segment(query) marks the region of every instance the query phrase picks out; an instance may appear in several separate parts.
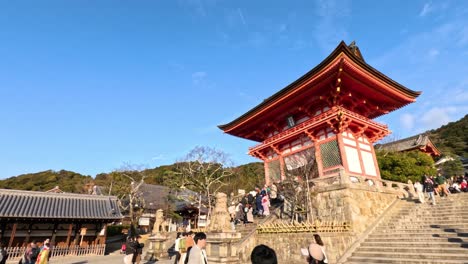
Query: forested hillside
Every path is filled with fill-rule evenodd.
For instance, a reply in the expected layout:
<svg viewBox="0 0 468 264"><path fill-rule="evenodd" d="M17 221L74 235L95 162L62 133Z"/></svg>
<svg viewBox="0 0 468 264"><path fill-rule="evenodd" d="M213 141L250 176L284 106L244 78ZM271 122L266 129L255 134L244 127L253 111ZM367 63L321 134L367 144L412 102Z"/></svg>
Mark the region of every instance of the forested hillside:
<svg viewBox="0 0 468 264"><path fill-rule="evenodd" d="M439 128L434 130L428 131L431 139L439 150L445 155L454 154L463 157L468 157L468 115L465 115L463 118L455 122L451 122Z"/></svg>
<svg viewBox="0 0 468 264"><path fill-rule="evenodd" d="M95 184L103 187L104 194L118 194L128 187L131 180L123 174L125 174L137 180L141 179L141 177L145 177L145 183L169 186L172 185L167 181L168 175L173 174L177 171L176 165L172 164L144 170L140 171L130 171L124 172L118 171L98 174L94 179L90 176L86 176L78 173L62 170L57 172L51 170L35 173L21 175L5 179L0 181L0 188L9 189L40 191L46 191L58 186L62 191L74 193L87 193L90 187ZM252 190L255 186L259 186L263 183L264 177L264 170L263 163L258 162L241 165L233 168L234 174L230 177L224 179L225 185L221 190L228 193L234 192L238 189L244 189Z"/></svg>
<svg viewBox="0 0 468 264"><path fill-rule="evenodd" d="M25 174L3 180L0 180L0 188L7 189L29 190L34 191L45 191L50 190L57 186L64 192L79 193L88 193L89 183L92 183L93 179L91 176L87 176L67 170L55 171L49 170L36 173Z"/></svg>
<svg viewBox="0 0 468 264"><path fill-rule="evenodd" d="M40 191L46 191L58 186L65 192L82 193L87 193L87 188L94 183L100 186L104 186L107 191L112 186L114 188L119 188L118 182L125 184L129 183L130 179L122 175L122 172L113 172L97 174L94 180L91 176L86 176L78 173L64 170L58 171L49 170L41 172L21 175L3 180L0 180L0 188ZM461 119L447 124L437 129L428 132L431 138L440 151L445 155L453 154L464 157L468 157L468 114ZM231 177L223 179L226 185L220 190L227 193L234 192L238 189L244 189L251 190L256 186L260 186L264 181L264 167L262 162L255 162L232 168L235 172ZM175 164L142 170L133 175L136 179L145 174L145 183L171 186L166 180L172 178L167 176L175 173L177 169ZM393 177L400 177L398 173L392 172Z"/></svg>

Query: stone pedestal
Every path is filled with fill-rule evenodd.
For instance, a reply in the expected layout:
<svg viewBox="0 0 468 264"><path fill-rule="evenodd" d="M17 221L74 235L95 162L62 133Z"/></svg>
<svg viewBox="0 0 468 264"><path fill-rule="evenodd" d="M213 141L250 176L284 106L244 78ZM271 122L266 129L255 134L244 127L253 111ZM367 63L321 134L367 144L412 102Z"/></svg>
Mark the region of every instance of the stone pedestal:
<svg viewBox="0 0 468 264"><path fill-rule="evenodd" d="M165 241L166 242L168 238L165 234L157 233L155 235L151 236L148 238L149 242L149 246L144 259L148 260L152 260L164 258L167 258L168 256L166 245Z"/></svg>
<svg viewBox="0 0 468 264"><path fill-rule="evenodd" d="M239 263L237 248L233 245L241 239L241 234L234 232L211 232L207 234L207 244L206 248L208 259L208 263Z"/></svg>

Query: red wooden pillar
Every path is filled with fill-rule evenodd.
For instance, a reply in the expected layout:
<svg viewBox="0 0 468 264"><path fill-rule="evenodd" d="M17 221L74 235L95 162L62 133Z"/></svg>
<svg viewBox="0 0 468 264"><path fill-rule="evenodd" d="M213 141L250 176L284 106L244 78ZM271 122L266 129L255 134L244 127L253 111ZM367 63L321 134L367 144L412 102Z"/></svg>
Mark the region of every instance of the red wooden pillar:
<svg viewBox="0 0 468 264"><path fill-rule="evenodd" d="M70 244L71 235L73 230L73 224L71 224L73 223L69 224L68 232L66 241L65 245L66 243L66 246L69 246Z"/></svg>
<svg viewBox="0 0 468 264"><path fill-rule="evenodd" d="M14 223L13 226L11 233L11 235L8 245L8 247L11 247L13 243L16 233L17 225L17 223Z"/></svg>
<svg viewBox="0 0 468 264"><path fill-rule="evenodd" d="M265 181L268 186L270 185L271 181L268 168L268 164L267 160L264 160L264 165L265 177Z"/></svg>

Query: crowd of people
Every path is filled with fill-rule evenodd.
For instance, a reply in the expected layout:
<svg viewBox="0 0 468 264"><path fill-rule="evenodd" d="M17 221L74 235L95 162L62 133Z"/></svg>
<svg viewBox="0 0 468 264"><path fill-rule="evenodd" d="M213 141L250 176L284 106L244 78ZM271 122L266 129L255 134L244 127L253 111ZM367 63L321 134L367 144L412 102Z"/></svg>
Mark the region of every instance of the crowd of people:
<svg viewBox="0 0 468 264"><path fill-rule="evenodd" d="M446 197L451 195L451 194L463 192L468 192L468 185L467 187L468 178L467 176L463 177L464 176L455 177L455 176L448 178L444 177L440 172L437 177L431 176L424 176L421 182L418 181L414 183L414 187L417 194L418 198L421 203L425 203L426 201L425 192L427 195L427 199L430 200L432 205L436 205L436 196L442 197Z"/></svg>
<svg viewBox="0 0 468 264"><path fill-rule="evenodd" d="M134 237L128 237L126 243L122 246L122 250L125 254L124 259L124 263L127 264L140 264L142 254L144 245L144 244L139 242L141 237L142 236L138 235Z"/></svg>
<svg viewBox="0 0 468 264"><path fill-rule="evenodd" d="M306 249L302 249L302 254L305 258L306 263L311 264L327 264L328 262L327 254L325 252L325 247L323 242L321 238L318 234L314 234L314 241ZM276 252L271 248L265 245L261 244L254 248L251 254L251 264L278 264Z"/></svg>
<svg viewBox="0 0 468 264"><path fill-rule="evenodd" d="M253 191L245 193L238 203L233 201L229 207L228 210L231 217L231 220L234 225L241 224L254 223L254 217L264 217L270 215L270 206L276 203L280 200L280 196L278 196L278 187L273 183L269 186L265 185L261 190L258 186Z"/></svg>
<svg viewBox="0 0 468 264"><path fill-rule="evenodd" d="M196 233L190 232L177 233L177 237L174 246L174 250L172 254L175 258L174 264L207 264L207 257L205 249L206 245L206 234L202 232Z"/></svg>
<svg viewBox="0 0 468 264"><path fill-rule="evenodd" d="M42 246L38 246L37 242L33 241L27 245L25 252L22 255L20 261L19 259L19 264L47 264L51 256L50 251L51 251L50 246L50 240L46 239L42 244ZM9 256L2 242L0 242L0 264L5 264Z"/></svg>

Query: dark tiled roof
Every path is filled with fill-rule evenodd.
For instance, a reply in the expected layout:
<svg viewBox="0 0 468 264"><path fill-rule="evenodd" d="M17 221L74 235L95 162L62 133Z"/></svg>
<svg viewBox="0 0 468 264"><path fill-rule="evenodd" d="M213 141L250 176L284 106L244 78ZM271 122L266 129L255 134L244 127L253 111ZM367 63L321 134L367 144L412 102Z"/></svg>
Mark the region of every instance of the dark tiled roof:
<svg viewBox="0 0 468 264"><path fill-rule="evenodd" d="M434 152L438 152L434 145L431 141L428 135L423 134L419 134L414 136L403 139L396 141L384 144L377 144L374 148L379 149L399 152L422 148L427 146L429 145L434 148Z"/></svg>
<svg viewBox="0 0 468 264"><path fill-rule="evenodd" d="M0 218L20 218L74 219L116 220L122 218L116 197L110 196L87 195L64 193L52 193L28 191L0 189Z"/></svg>
<svg viewBox="0 0 468 264"><path fill-rule="evenodd" d="M197 207L198 205L198 193L187 189L176 191L171 191L169 187L158 185L146 184L142 184L139 190L139 195L144 199L145 203L145 209L150 209L154 210L163 209L167 208L167 204L170 203L175 206L175 211L182 211L188 208ZM204 203L208 202L207 201L206 197L202 197ZM202 212L204 212L204 208L202 206ZM172 196L170 200L168 195Z"/></svg>
<svg viewBox="0 0 468 264"><path fill-rule="evenodd" d="M414 99L419 96L422 92L411 90L391 79L365 62L359 49L354 42L349 46L342 40L332 53L319 64L311 70L295 81L282 89L273 95L265 99L258 105L234 120L226 124L218 125L218 127L225 132L238 123L264 108L277 100L289 92L297 88L302 83L319 72L337 57L342 52L348 55L349 58L375 76L382 80L393 88L409 97ZM407 102L397 108L409 103Z"/></svg>

